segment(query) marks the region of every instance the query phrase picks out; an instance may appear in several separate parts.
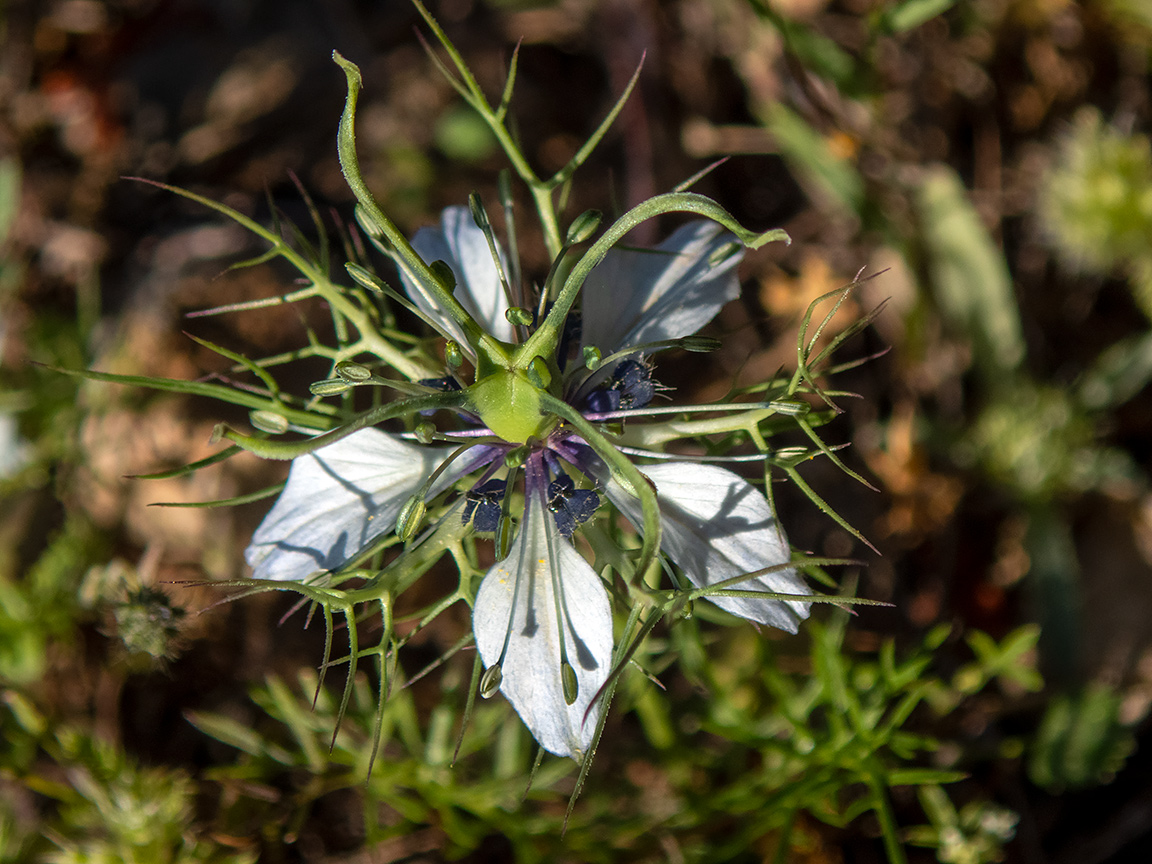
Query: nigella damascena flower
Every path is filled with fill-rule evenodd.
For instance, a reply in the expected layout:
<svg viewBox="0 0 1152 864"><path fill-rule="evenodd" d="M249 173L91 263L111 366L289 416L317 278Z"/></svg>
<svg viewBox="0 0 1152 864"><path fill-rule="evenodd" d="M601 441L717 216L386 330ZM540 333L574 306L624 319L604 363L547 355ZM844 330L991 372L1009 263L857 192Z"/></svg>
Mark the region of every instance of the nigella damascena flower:
<svg viewBox="0 0 1152 864"><path fill-rule="evenodd" d="M570 314L565 333L532 382L492 377L474 385L460 413L468 422L451 433L452 446L424 444L374 428L364 429L294 460L285 489L253 538L246 555L256 578L301 581L326 577L378 538L394 530L412 498L429 501L453 487L463 491L449 515L481 532L494 532L501 559L485 574L473 603L473 631L490 692L502 691L544 749L579 759L588 749L602 709L597 698L612 669L614 643L611 604L604 582L572 542L580 527L610 503L642 532L646 514L634 481L651 484L659 517L660 549L694 585L797 595L808 594L803 580L788 564L791 553L765 496L736 473L709 463L648 458L631 482L610 464L611 455L591 444L588 424L625 424L643 418L658 390L649 353L696 333L737 293L735 239L714 222L688 222L653 250L612 249L585 278L579 315ZM533 326L510 323L506 259L465 208L448 208L438 228L422 228L411 245L424 261L445 261L455 278L455 298L479 325L502 343L522 343ZM735 615L794 633L810 604L748 596L714 596L710 601ZM414 274L402 266L402 279L411 300L478 365L475 344ZM545 407L554 396L581 416L550 416ZM630 455L644 455L643 449L621 448Z"/></svg>

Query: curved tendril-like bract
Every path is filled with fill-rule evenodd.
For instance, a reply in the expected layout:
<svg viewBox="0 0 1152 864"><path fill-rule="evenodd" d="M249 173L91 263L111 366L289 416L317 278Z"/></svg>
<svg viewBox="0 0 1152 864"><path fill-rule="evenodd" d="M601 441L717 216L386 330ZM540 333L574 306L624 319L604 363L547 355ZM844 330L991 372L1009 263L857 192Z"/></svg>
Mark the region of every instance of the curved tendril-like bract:
<svg viewBox="0 0 1152 864"><path fill-rule="evenodd" d="M334 50L333 59L345 73L347 81L347 96L338 131L338 156L344 176L359 203L421 284L434 296L448 315L462 327L469 342L479 355L482 351L482 343L490 352L492 340L446 288L430 267L416 252L406 237L382 211L364 182L359 166L355 140L355 111L363 79L358 67Z"/></svg>
<svg viewBox="0 0 1152 864"><path fill-rule="evenodd" d="M286 296L283 300L293 302L320 294L335 312L352 323L365 350L373 352L410 379L428 378L428 369L413 361L378 333L366 312L360 308L336 285L331 282L326 271L309 261L281 237L245 215L226 205L184 189L144 178L130 178L178 195L220 213L273 246L270 252L284 258L311 284Z"/></svg>
<svg viewBox="0 0 1152 864"><path fill-rule="evenodd" d="M554 354L566 319L588 274L629 231L646 220L667 213L680 212L697 214L713 220L729 230L748 248L756 249L770 242L779 241L791 243L787 233L780 229L759 233L747 230L727 211L713 200L697 193L675 192L658 195L634 207L618 219L584 254L570 272L547 317L516 353L513 363L517 368L524 368L537 356L550 356Z"/></svg>

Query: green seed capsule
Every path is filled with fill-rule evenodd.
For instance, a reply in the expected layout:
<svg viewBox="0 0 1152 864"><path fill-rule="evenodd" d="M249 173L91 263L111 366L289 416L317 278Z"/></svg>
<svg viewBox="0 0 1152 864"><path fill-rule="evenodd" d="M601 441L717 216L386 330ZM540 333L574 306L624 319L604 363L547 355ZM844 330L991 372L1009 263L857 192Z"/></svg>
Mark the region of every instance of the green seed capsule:
<svg viewBox="0 0 1152 864"><path fill-rule="evenodd" d="M565 660L561 667L562 688L564 697L566 704L571 705L576 701L579 689L578 680L575 672L572 666Z"/></svg>
<svg viewBox="0 0 1152 864"><path fill-rule="evenodd" d="M480 684L480 695L486 699L490 698L498 692L502 681L502 672L500 664L496 664L488 668L482 676Z"/></svg>
<svg viewBox="0 0 1152 864"><path fill-rule="evenodd" d="M335 370L336 374L342 379L350 383L360 383L368 381L373 377L373 373L369 368L357 363L349 361L342 361L336 365Z"/></svg>
<svg viewBox="0 0 1152 864"><path fill-rule="evenodd" d="M423 520L426 510L426 505L422 495L413 495L403 506L397 519L396 532L397 537L403 542L410 540L417 532Z"/></svg>
<svg viewBox="0 0 1152 864"><path fill-rule="evenodd" d="M309 389L312 394L316 396L328 396L343 393L350 389L352 385L341 379L328 379L316 382L310 385Z"/></svg>
<svg viewBox="0 0 1152 864"><path fill-rule="evenodd" d="M267 410L253 410L249 415L250 425L259 430L271 434L282 434L288 430L288 420L281 415Z"/></svg>
<svg viewBox="0 0 1152 864"><path fill-rule="evenodd" d="M413 432L419 442L426 445L431 443L434 439L437 429L433 423L426 421L418 423L414 426Z"/></svg>

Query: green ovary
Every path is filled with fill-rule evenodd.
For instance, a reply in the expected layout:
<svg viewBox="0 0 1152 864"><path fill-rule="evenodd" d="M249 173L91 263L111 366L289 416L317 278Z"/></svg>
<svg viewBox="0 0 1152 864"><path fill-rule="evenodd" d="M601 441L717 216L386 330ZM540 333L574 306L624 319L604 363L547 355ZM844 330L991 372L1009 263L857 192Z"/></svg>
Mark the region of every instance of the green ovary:
<svg viewBox="0 0 1152 864"><path fill-rule="evenodd" d="M472 403L481 420L494 434L511 443L526 443L530 437L543 437L554 418L545 416L540 409L540 390L520 375L508 370L501 370L477 382L470 389Z"/></svg>

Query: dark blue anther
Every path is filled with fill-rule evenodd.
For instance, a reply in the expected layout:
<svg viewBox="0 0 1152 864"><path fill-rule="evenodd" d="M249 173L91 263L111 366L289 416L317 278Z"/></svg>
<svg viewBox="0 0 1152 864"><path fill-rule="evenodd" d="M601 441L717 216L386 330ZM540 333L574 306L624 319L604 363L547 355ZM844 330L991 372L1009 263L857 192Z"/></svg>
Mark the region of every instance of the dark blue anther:
<svg viewBox="0 0 1152 864"><path fill-rule="evenodd" d="M599 506L600 500L596 492L590 490L576 489L572 479L566 474L560 474L556 479L550 482L548 489L549 508L553 515L558 529L563 537L570 538L577 527L591 518Z"/></svg>
<svg viewBox="0 0 1152 864"><path fill-rule="evenodd" d="M643 408L650 403L655 393L655 386L652 381L651 371L647 365L640 361L628 359L622 361L615 366L610 377L587 395L584 401L585 409L591 413L604 413L625 409Z"/></svg>
<svg viewBox="0 0 1152 864"><path fill-rule="evenodd" d="M501 503L506 490L506 482L501 479L491 479L470 489L466 494L462 522L466 523L472 521L477 532L492 532L496 531L501 513Z"/></svg>

